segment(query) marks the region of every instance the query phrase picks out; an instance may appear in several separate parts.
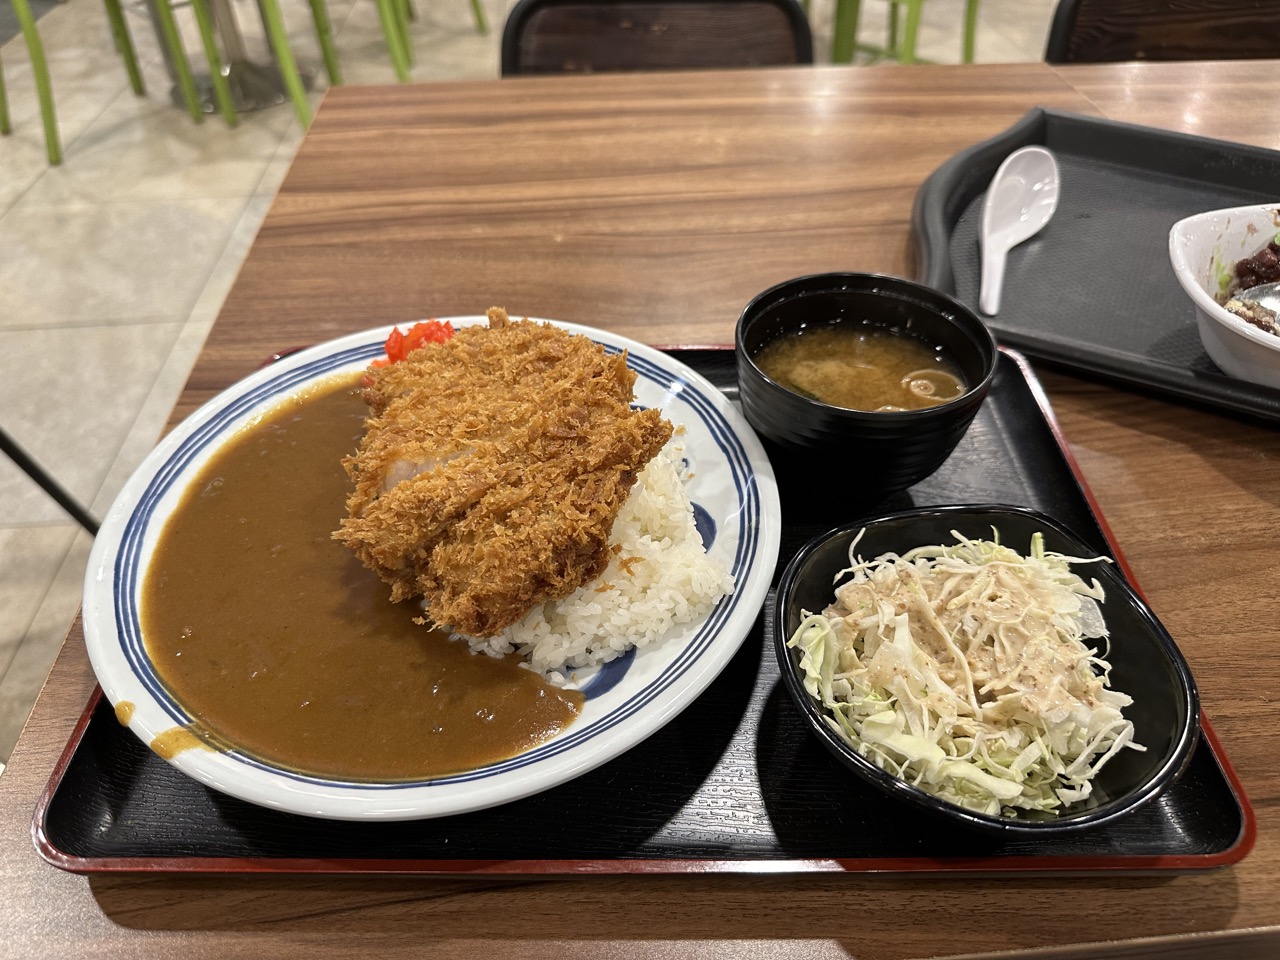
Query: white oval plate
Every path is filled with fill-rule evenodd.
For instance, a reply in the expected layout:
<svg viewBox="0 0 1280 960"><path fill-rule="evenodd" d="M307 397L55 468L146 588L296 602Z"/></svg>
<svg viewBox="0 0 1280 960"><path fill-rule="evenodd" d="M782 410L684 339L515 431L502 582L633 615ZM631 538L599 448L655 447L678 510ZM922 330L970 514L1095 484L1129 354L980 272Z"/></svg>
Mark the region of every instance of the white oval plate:
<svg viewBox="0 0 1280 960"><path fill-rule="evenodd" d="M611 352L627 350L629 366L636 372L635 402L662 409L673 424L685 427L684 446L692 473L688 488L703 528L715 531L709 548L729 563L736 587L703 621L678 630L656 646L618 660L578 684L588 696L580 716L567 730L519 756L472 771L431 780L383 783L348 782L296 773L234 751L185 750L168 762L212 789L264 806L317 817L365 821L403 820L443 816L491 807L560 785L625 752L671 720L714 680L740 646L762 608L776 564L780 535L779 502L772 469L755 435L724 395L696 372L656 350L623 337L587 327L557 323L569 332L587 335ZM142 582L162 527L206 461L242 428L285 399L334 374L361 369L381 354L390 326L353 335L298 352L240 381L199 409L162 440L126 484L102 524L90 558L84 591L84 627L90 661L109 702L134 704L128 727L145 743L194 719L165 689L146 654L138 617ZM486 322L484 317L449 318L457 326Z"/></svg>

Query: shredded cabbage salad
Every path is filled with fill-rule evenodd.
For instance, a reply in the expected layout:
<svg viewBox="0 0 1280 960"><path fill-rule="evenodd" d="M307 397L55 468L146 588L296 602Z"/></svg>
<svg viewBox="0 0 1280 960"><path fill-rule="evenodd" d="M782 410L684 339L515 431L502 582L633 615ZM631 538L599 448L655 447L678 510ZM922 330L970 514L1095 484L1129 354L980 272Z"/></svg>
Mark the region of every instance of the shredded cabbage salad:
<svg viewBox="0 0 1280 960"><path fill-rule="evenodd" d="M799 649L806 690L826 708L826 722L861 755L902 779L959 806L986 814L1014 816L1018 810L1053 812L1090 795L1092 777L1123 748L1146 749L1133 741L1133 724L1121 714L1132 698L1109 687L1110 664L1085 640L1106 640L1108 633L1098 602L1105 596L1097 580L1086 585L1069 564L1105 561L1069 557L1045 550L1042 535L1033 534L1026 558L1000 543L998 529L991 540L970 540L953 531L955 545L934 545L864 561L855 554L861 531L850 546L850 566L836 576L835 602L820 614L806 613L788 645Z"/></svg>

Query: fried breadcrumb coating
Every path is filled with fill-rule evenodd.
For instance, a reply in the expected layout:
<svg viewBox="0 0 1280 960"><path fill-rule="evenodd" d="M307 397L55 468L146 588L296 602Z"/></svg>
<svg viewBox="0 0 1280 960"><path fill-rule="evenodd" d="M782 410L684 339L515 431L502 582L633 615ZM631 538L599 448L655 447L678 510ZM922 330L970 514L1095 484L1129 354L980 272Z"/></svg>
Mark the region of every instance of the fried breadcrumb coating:
<svg viewBox="0 0 1280 960"><path fill-rule="evenodd" d="M393 601L423 596L429 621L473 636L488 637L521 620L537 604L565 596L602 574L609 558L609 540L615 518L641 470L669 440L673 427L656 411L630 408L635 378L623 354L609 355L593 341L547 324L511 320L503 309L490 309L488 326L463 327L446 343L425 345L397 364L371 369L365 396L372 411L358 452L343 462L356 487L348 501L348 516L334 535L390 585Z"/></svg>

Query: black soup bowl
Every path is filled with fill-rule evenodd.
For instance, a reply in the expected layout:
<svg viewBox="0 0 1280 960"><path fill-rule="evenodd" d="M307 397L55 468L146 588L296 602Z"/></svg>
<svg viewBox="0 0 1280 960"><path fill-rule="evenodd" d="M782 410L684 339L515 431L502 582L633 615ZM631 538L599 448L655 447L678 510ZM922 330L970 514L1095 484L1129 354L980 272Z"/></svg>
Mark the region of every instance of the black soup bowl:
<svg viewBox="0 0 1280 960"><path fill-rule="evenodd" d="M814 496L830 505L869 504L922 480L938 469L962 438L987 395L996 369L997 349L991 333L969 308L936 290L901 278L862 273L831 273L796 278L777 285L756 296L743 311L736 326L735 349L740 401L746 418L760 436L792 505ZM919 410L875 412L848 409L824 403L784 387L767 376L754 361L763 348L782 337L825 326L875 328L918 338L954 362L967 390L947 403Z"/></svg>
<svg viewBox="0 0 1280 960"><path fill-rule="evenodd" d="M1093 559L1099 553L1047 516L1021 507L985 504L927 508L890 514L840 526L809 541L794 557L782 575L775 599L774 646L784 684L812 732L846 769L877 790L955 825L1009 838L1057 836L1092 829L1122 818L1154 800L1184 772L1200 735L1199 696L1190 670L1172 638L1113 563L1072 564L1072 569L1086 582L1097 579L1107 595L1100 605L1110 634L1111 688L1129 695L1133 701L1123 712L1134 724L1134 741L1146 747L1144 752L1127 748L1114 755L1094 777L1092 795L1051 814L1021 810L1013 818L971 811L937 797L883 769L862 755L826 723L827 708L805 690L799 650L787 646L807 612L819 613L833 602L837 574L849 566L850 543L865 528L856 554L868 560L889 552L901 554L919 546L956 543L952 530L972 539L991 539L995 527L1000 543L1026 556L1033 532L1043 534L1045 549L1081 559Z"/></svg>

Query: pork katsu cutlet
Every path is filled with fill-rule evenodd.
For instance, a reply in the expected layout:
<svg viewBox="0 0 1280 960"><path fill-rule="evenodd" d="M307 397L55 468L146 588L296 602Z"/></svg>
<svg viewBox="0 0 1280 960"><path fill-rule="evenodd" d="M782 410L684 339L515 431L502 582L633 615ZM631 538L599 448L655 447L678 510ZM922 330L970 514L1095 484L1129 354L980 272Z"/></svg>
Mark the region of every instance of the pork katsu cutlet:
<svg viewBox="0 0 1280 960"><path fill-rule="evenodd" d="M358 451L343 462L356 487L347 502L348 514L334 535L390 585L393 601L423 596L429 622L477 637L491 637L520 620L537 604L561 598L604 573L610 554L609 540L615 519L640 471L670 439L673 427L655 410L632 410L634 376L623 354L611 356L591 340L548 324L511 320L501 308L488 311L488 325L462 327L447 341L419 347L398 363L371 368L364 397L372 410Z"/></svg>

